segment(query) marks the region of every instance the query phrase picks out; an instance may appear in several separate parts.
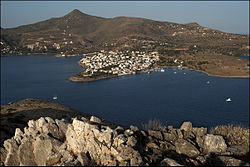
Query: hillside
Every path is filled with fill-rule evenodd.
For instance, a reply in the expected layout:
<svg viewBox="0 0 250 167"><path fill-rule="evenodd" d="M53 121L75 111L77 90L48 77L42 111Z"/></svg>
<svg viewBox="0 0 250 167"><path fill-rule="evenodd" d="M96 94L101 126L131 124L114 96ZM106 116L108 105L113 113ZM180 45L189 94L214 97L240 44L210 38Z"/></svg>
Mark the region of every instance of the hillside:
<svg viewBox="0 0 250 167"><path fill-rule="evenodd" d="M158 65L165 66L179 66L172 61L176 59L185 62L183 66L193 69L205 72L212 75L244 77L249 77L249 62L245 59L239 57L243 55L249 55L249 36L227 33L201 26L197 23L177 24L178 23L156 21L143 18L124 17L106 18L98 17L85 14L76 9L62 17L49 19L38 23L21 26L15 28L1 29L1 55L37 53L48 53L70 55L83 55L84 53L97 52L101 50L110 51L130 51L158 52L161 59Z"/></svg>
<svg viewBox="0 0 250 167"><path fill-rule="evenodd" d="M196 42L202 43L206 42L207 45L216 46L216 43L223 40L229 40L222 45L232 45L237 41L238 45L243 45L240 47L248 46L247 36L226 33L200 26L198 23L180 24L166 22L162 22L141 18L124 17L106 18L87 15L76 9L60 18L52 18L38 23L21 26L16 28L2 29L1 32L1 40L3 43L10 44L10 47L15 47L28 48L36 51L47 48L48 51L53 48L59 51L66 47L71 48L76 48L80 51L84 51L85 44L89 47L100 46L97 44L103 44L106 42L116 41L117 43L122 42L122 39L136 39L138 40L143 39L148 42L157 40L160 41L169 42L177 46L188 47L186 44L190 44ZM56 49L55 43L60 44L60 49ZM69 45L71 40L73 45Z"/></svg>

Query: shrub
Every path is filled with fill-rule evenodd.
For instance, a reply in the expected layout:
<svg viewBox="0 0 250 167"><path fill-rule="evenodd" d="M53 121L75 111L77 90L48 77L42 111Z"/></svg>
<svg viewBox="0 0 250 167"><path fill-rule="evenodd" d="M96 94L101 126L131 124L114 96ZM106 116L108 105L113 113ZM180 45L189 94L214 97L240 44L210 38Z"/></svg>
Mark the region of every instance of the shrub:
<svg viewBox="0 0 250 167"><path fill-rule="evenodd" d="M235 126L228 124L230 125L222 125L214 127L210 130L210 133L215 134L217 134L223 136L228 144L231 146L233 145L237 145L241 146L247 150L249 153L249 137L250 129L239 125Z"/></svg>
<svg viewBox="0 0 250 167"><path fill-rule="evenodd" d="M143 129L146 130L161 130L165 128L164 124L163 126L160 120L156 119L153 120L149 120L147 124L142 124Z"/></svg>

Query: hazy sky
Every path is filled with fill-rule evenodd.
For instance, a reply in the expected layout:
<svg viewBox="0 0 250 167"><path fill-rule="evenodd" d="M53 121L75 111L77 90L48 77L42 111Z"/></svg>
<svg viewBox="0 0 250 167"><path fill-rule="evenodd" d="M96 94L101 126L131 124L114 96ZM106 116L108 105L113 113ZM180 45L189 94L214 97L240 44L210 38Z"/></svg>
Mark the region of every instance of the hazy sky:
<svg viewBox="0 0 250 167"><path fill-rule="evenodd" d="M224 2L216 1L192 1L185 1L181 2L173 1L160 1L156 2L150 1L96 1L92 2L88 1L40 1L36 2L32 1L23 1L19 2L15 1L1 1L1 27L5 28L16 27L22 25L34 23L48 19L52 17L60 17L68 13L74 9L78 9L87 14L110 18L120 16L142 17L160 21L168 21L178 23L198 22L201 25L206 27L213 28L223 31L228 32L245 34L249 34L249 1L228 1Z"/></svg>

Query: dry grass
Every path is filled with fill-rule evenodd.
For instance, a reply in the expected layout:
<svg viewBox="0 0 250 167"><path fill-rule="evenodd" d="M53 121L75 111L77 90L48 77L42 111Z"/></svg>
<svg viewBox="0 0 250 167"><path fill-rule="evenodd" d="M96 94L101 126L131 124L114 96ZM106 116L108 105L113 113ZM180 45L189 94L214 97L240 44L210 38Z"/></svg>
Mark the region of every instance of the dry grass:
<svg viewBox="0 0 250 167"><path fill-rule="evenodd" d="M243 127L239 125L235 126L231 125L220 125L222 126L217 126L211 129L210 132L210 133L215 134L222 135L225 139L227 143L231 146L233 145L237 145L241 146L247 150L249 153L249 137L250 129L248 128Z"/></svg>
<svg viewBox="0 0 250 167"><path fill-rule="evenodd" d="M165 128L165 127L161 122L160 120L156 119L152 120L149 120L147 124L142 124L143 129L148 130L161 130Z"/></svg>

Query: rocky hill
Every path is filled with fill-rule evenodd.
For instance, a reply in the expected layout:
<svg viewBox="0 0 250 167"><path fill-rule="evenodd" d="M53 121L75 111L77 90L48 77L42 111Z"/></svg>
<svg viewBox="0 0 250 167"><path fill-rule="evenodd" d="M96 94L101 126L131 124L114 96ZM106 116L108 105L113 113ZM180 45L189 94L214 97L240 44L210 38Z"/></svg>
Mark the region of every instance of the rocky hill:
<svg viewBox="0 0 250 167"><path fill-rule="evenodd" d="M218 44L226 48L237 49L232 52L243 52L249 44L248 36L226 33L201 26L197 23L180 24L169 22L163 22L151 20L143 18L123 17L105 18L87 15L76 9L62 17L49 19L38 23L21 26L15 28L1 29L1 41L5 49L3 53L7 52L8 48L14 52L19 50L21 52L56 52L60 53L61 51L65 52L70 50L71 53L79 53L96 50L103 48L115 49L122 48L127 44L134 45L131 47L143 46L143 41L145 46L151 45L157 47L163 46L169 48L179 48L185 49L192 45L202 45L202 47L218 47ZM135 44L135 40L139 41L139 43Z"/></svg>
<svg viewBox="0 0 250 167"><path fill-rule="evenodd" d="M123 17L107 18L98 17L85 14L78 10L74 10L62 17L50 19L33 24L25 25L14 28L1 29L1 55L44 54L55 54L59 56L81 56L89 53L92 55L103 50L112 52L114 51L130 53L139 53L146 54L152 52L158 52L160 59L157 66L180 66L178 62L184 62L180 65L187 68L204 72L211 75L227 77L245 77L249 78L249 61L239 56L249 55L249 36L222 32L217 30L202 26L197 23L180 24L169 22L163 22L151 20L143 18Z"/></svg>
<svg viewBox="0 0 250 167"><path fill-rule="evenodd" d="M1 127L0 130L0 145L1 147L3 145L3 141L7 139L12 137L15 133L15 129L18 128L22 129L27 126L27 122L30 120L36 120L40 118L41 117L50 117L53 119L66 119L64 120L68 121L72 120L70 119L75 117L80 116L90 119L91 115L70 108L60 104L54 103L51 102L38 99L25 99L17 102L11 103L10 104L1 106L1 110L0 115L1 113L0 122ZM111 126L112 126L112 123L105 121L105 122Z"/></svg>
<svg viewBox="0 0 250 167"><path fill-rule="evenodd" d="M3 147L0 148L1 152L1 165L9 166L24 165L63 165L72 166L78 165L127 166L146 166L150 165L175 166L201 166L205 165L228 166L249 166L249 150L237 145L228 145L222 136L218 135L209 134L206 128L202 128L193 127L191 122L184 122L181 127L177 129L170 126L161 128L157 130L143 130L134 126L126 127L112 124L97 117L87 115L83 116L79 115L71 119L53 119L45 115L37 119L29 120L25 128L16 128L13 137L4 141ZM29 105L34 108L37 101L28 99L25 108ZM57 105L51 103L48 107ZM56 111L49 111L52 113Z"/></svg>

